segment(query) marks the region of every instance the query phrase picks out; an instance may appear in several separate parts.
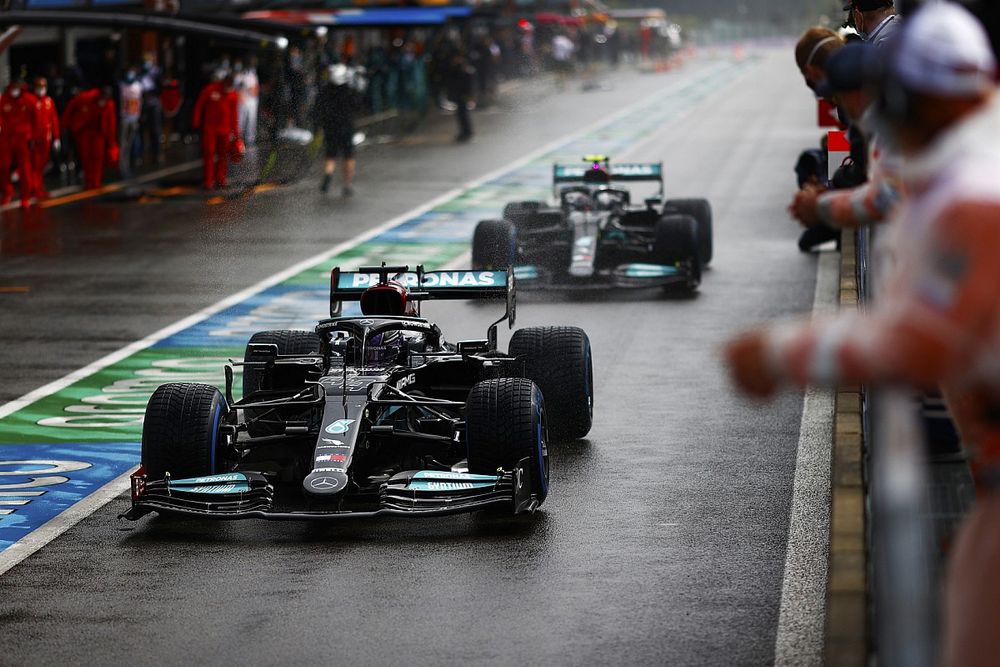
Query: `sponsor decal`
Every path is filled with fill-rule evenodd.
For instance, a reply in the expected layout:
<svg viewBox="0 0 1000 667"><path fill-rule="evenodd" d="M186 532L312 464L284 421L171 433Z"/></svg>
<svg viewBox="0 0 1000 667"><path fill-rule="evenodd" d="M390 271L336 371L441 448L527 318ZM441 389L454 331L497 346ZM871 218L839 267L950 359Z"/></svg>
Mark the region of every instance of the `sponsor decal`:
<svg viewBox="0 0 1000 667"><path fill-rule="evenodd" d="M491 489L495 486L493 482L446 482L434 481L412 480L408 486L409 489L417 491L447 492L452 491L467 491L477 489Z"/></svg>
<svg viewBox="0 0 1000 667"><path fill-rule="evenodd" d="M505 272L485 271L442 271L425 273L423 283L418 285L418 277L416 273L406 273L398 275L394 279L407 287L412 288L479 287L503 287L507 284ZM366 288L378 284L379 278L378 274L368 274L352 272L346 272L341 275L338 287L351 289Z"/></svg>
<svg viewBox="0 0 1000 667"><path fill-rule="evenodd" d="M339 419L327 426L325 430L327 433L334 434L342 434L348 432L350 425L354 423L357 420L349 419Z"/></svg>
<svg viewBox="0 0 1000 667"><path fill-rule="evenodd" d="M218 494L245 493L251 491L249 486L246 482L218 485L197 486L187 489L183 489L184 492L206 494Z"/></svg>
<svg viewBox="0 0 1000 667"><path fill-rule="evenodd" d="M342 473L346 472L344 468L330 467L322 467L318 468L315 468L313 472L329 472Z"/></svg>
<svg viewBox="0 0 1000 667"><path fill-rule="evenodd" d="M416 381L414 373L410 373L399 380L396 384L396 388L402 389L412 384Z"/></svg>
<svg viewBox="0 0 1000 667"><path fill-rule="evenodd" d="M197 485L232 482L241 482L246 481L246 477L241 473L228 473L223 474L201 477L187 479L171 480L171 485Z"/></svg>
<svg viewBox="0 0 1000 667"><path fill-rule="evenodd" d="M330 445L336 447L344 447L346 446L344 442L336 439L321 438L322 442ZM323 449L325 447L318 447L319 449Z"/></svg>
<svg viewBox="0 0 1000 667"><path fill-rule="evenodd" d="M322 455L315 457L315 462L319 463L320 462L328 462L332 460L332 455Z"/></svg>
<svg viewBox="0 0 1000 667"><path fill-rule="evenodd" d="M425 471L417 471L413 476L413 479L442 480L481 481L486 481L495 482L500 478L494 475L486 475L446 471Z"/></svg>

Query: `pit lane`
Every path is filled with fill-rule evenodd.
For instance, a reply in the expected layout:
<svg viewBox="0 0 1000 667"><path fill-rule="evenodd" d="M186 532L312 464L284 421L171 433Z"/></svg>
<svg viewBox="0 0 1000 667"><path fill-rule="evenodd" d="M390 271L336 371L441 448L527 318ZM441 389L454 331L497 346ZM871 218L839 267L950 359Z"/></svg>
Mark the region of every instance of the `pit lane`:
<svg viewBox="0 0 1000 667"><path fill-rule="evenodd" d="M666 161L667 191L674 196L708 196L716 209L716 257L696 300L666 300L655 294L628 293L552 301L539 296L521 298L518 325L573 323L589 331L595 352L596 425L587 440L553 448L553 492L540 515L529 522L480 517L325 526L152 521L122 527L113 518L127 503L115 500L0 578L0 614L5 620L8 654L15 662L65 660L136 661L133 632L143 660L276 663L288 660L386 662L388 655L423 664L477 659L498 662L766 663L773 655L802 398L788 395L767 411L732 398L715 358L718 344L741 325L807 309L812 301L816 260L798 255L784 211L796 150L814 139L808 97L790 94L797 77L782 53L765 57L616 158ZM446 143L451 126L435 126L440 142L380 148L362 156L358 198L321 201L312 182L206 210L202 202L169 202L158 207L95 203L55 212L40 240L54 244L52 255L25 255L3 263L3 282L31 284L30 295L5 296L4 348L0 361L11 375L3 390L11 399L159 328L483 172L506 165L559 134L600 120L655 87L677 85L710 67L699 61L668 77L624 77L612 91L529 99L525 112L482 115L474 153ZM494 311L466 303L425 310L452 339L481 336Z"/></svg>

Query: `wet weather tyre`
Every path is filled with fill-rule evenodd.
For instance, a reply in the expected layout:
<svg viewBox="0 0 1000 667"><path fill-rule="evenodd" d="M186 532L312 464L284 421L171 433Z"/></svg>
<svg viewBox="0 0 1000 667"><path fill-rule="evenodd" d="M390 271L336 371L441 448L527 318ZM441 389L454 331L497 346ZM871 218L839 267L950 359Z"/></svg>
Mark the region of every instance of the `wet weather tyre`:
<svg viewBox="0 0 1000 667"><path fill-rule="evenodd" d="M529 217L545 206L542 201L520 201L518 202L511 202L505 205L502 216L505 219L516 223L522 221L524 218Z"/></svg>
<svg viewBox="0 0 1000 667"><path fill-rule="evenodd" d="M697 224L698 232L698 246L702 267L708 266L713 256L713 220L711 206L707 199L675 199L666 201L664 208L664 214L675 214L688 215L694 218Z"/></svg>
<svg viewBox="0 0 1000 667"><path fill-rule="evenodd" d="M690 291L695 291L700 283L702 275L702 265L698 245L698 233L697 222L692 216L667 214L657 221L653 253L655 263L666 265L686 264L690 272L689 282L686 287Z"/></svg>
<svg viewBox="0 0 1000 667"><path fill-rule="evenodd" d="M230 410L225 398L218 389L209 385L190 383L173 383L162 385L154 391L147 405L143 427L141 449L141 460L149 479L163 479L168 471L173 478L197 477L226 471L224 438L219 429L225 423Z"/></svg>
<svg viewBox="0 0 1000 667"><path fill-rule="evenodd" d="M514 263L516 252L516 236L514 224L507 220L485 220L478 223L473 236L472 259L473 268L480 269L505 270Z"/></svg>
<svg viewBox="0 0 1000 667"><path fill-rule="evenodd" d="M468 395L466 411L466 435L469 472L475 474L496 474L498 467L511 472L520 460L528 458L533 491L539 504L544 501L548 491L549 480L546 415L542 393L534 383L524 378L502 378L483 381L474 385Z"/></svg>
<svg viewBox="0 0 1000 667"><path fill-rule="evenodd" d="M553 326L549 327L530 327L516 331L509 342L508 354L523 361L523 375L537 385L545 398L548 414L549 434L553 440L572 440L584 437L592 427L594 395L592 355L589 337L579 327Z"/></svg>
<svg viewBox="0 0 1000 667"><path fill-rule="evenodd" d="M278 355L303 355L318 354L320 349L320 336L313 331L297 330L271 330L256 333L251 337L245 351L244 362L256 361L249 345L256 344L272 344L277 346ZM261 416L261 410L244 410L244 416L248 424L248 433L253 437L281 434L280 426L263 421L252 421ZM256 366L246 365L243 367L242 384L242 395L245 396L262 388L261 384L264 378L264 368Z"/></svg>

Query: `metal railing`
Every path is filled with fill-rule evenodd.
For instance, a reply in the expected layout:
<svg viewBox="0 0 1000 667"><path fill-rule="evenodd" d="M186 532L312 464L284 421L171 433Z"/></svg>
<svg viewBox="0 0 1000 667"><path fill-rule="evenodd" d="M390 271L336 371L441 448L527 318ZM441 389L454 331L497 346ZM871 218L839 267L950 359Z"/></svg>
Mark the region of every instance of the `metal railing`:
<svg viewBox="0 0 1000 667"><path fill-rule="evenodd" d="M937 613L935 552L928 497L929 480L924 439L914 396L900 390L872 390L864 388L862 426L865 446L864 463L868 559L870 650L880 667L929 667L935 663L937 652ZM868 227L857 234L857 281L860 307L864 308L876 293L878 275L874 250L876 231Z"/></svg>

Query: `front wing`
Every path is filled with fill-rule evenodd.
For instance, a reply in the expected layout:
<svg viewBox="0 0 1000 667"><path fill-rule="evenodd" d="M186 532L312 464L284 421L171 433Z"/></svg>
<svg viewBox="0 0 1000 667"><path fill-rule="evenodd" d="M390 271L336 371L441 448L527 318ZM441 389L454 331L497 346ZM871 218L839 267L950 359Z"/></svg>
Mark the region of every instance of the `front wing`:
<svg viewBox="0 0 1000 667"><path fill-rule="evenodd" d="M694 275L690 267L684 263L673 266L652 264L634 263L619 266L612 270L596 271L574 276L572 270L556 271L533 265L514 266L514 273L520 288L528 290L537 289L580 290L631 288L646 288L680 286L689 286L695 282Z"/></svg>
<svg viewBox="0 0 1000 667"><path fill-rule="evenodd" d="M151 512L228 520L255 518L273 520L330 520L387 516L427 517L471 512L489 508L510 508L514 514L533 513L539 504L532 488L528 459L521 459L512 471L498 471L498 475L481 475L436 471L410 471L397 474L381 486L377 509L364 511L329 509L287 510L275 509L275 488L263 474L252 472L237 472L178 480L148 480L142 466L132 476L132 507L122 518L136 520Z"/></svg>

